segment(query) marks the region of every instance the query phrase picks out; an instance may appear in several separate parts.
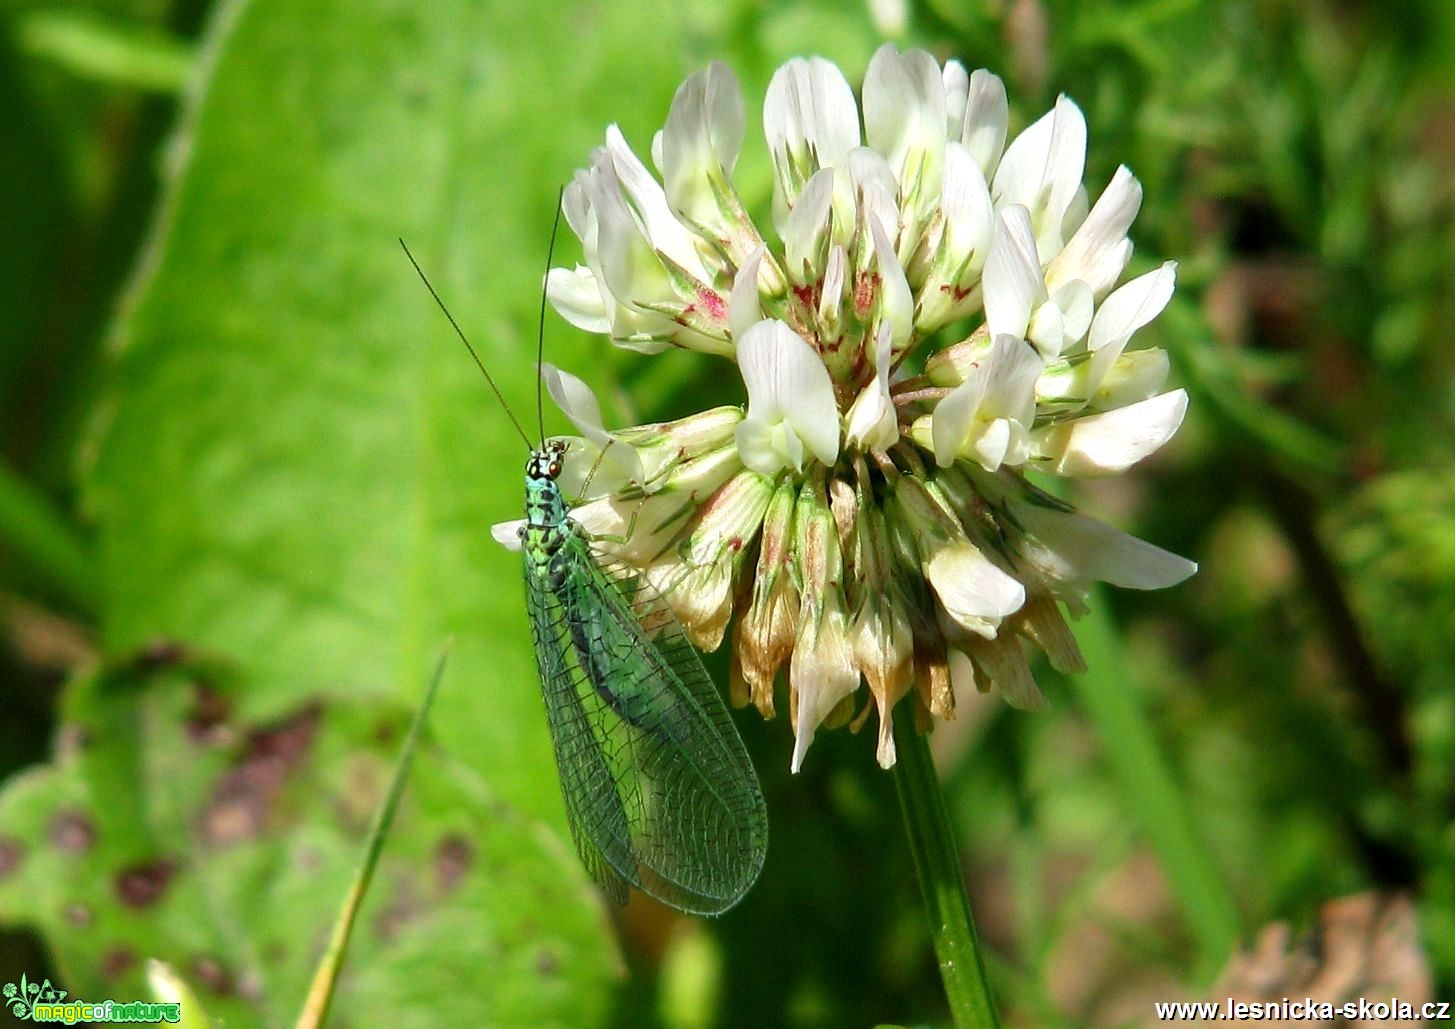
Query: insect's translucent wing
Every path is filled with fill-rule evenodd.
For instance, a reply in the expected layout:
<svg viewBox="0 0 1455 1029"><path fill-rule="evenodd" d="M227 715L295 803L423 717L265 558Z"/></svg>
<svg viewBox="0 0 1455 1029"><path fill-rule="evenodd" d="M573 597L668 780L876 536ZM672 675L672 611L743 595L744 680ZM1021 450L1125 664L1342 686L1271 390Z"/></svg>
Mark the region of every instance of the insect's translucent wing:
<svg viewBox="0 0 1455 1029"><path fill-rule="evenodd" d="M528 610L555 756L562 781L569 826L576 849L591 876L615 902L627 902L628 882L618 870L620 853L609 859L595 841L626 838L629 831L624 806L593 730L579 701L585 673L572 661L572 644L564 607L529 570L526 577Z"/></svg>
<svg viewBox="0 0 1455 1029"><path fill-rule="evenodd" d="M675 619L651 589L625 571L600 565L575 534L565 544L568 572L561 588L540 605L541 613L556 620L555 640L569 639L559 666L543 676L567 805L581 834L591 849L621 877L680 910L717 914L736 903L756 879L766 851L767 815L756 776L723 701Z"/></svg>

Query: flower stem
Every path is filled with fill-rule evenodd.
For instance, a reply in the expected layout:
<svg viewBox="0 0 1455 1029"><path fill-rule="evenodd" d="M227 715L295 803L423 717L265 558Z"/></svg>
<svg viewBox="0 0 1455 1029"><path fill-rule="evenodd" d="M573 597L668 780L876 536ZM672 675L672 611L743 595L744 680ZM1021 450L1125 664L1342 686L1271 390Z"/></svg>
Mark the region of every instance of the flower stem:
<svg viewBox="0 0 1455 1029"><path fill-rule="evenodd" d="M927 736L920 733L906 713L894 722L894 734L898 756L893 772L909 844L922 889L934 945L952 1016L958 1027L997 1027L998 1022L977 940L954 836L929 751Z"/></svg>

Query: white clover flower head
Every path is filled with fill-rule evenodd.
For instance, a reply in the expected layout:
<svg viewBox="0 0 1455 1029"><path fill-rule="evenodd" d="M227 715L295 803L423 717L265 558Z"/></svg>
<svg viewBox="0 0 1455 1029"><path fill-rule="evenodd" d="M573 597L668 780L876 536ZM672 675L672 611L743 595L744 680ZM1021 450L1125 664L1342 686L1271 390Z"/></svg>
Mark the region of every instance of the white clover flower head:
<svg viewBox="0 0 1455 1029"><path fill-rule="evenodd" d="M1187 409L1183 390L1162 391L1170 363L1161 349L1128 350L1130 339L1169 303L1176 276L1171 262L1117 287L1133 251L1127 234L1141 203L1141 185L1121 166L1093 204L1084 183L1087 123L1068 97L1012 137L1005 85L993 74L887 44L876 52L864 76L861 104L840 68L819 57L791 59L770 80L761 121L774 168L771 230L759 228L732 183L746 131L745 107L733 72L716 62L681 85L650 151L661 180L651 174L614 125L565 193L564 215L583 245L584 265L550 271L547 296L567 321L645 354L675 346L733 359L746 391L746 408L718 408L672 422L607 432L589 389L564 371L543 368L547 389L582 434L569 442L563 487L579 501L571 516L663 594L697 645L711 650L732 633L732 698L774 715L776 682L786 673L796 772L818 730L879 715L878 761L893 765L892 712L906 696L934 717L952 717L957 696L992 689L1020 708L1044 704L1027 664L1026 645L1038 646L1063 671L1084 667L1057 603L1078 614L1093 581L1144 589L1168 587L1193 573L1195 564L1090 519L1028 483L1026 470L1089 477L1119 473L1168 442ZM968 320L972 330L946 346L940 331ZM495 531L506 544L518 535L510 522Z"/></svg>

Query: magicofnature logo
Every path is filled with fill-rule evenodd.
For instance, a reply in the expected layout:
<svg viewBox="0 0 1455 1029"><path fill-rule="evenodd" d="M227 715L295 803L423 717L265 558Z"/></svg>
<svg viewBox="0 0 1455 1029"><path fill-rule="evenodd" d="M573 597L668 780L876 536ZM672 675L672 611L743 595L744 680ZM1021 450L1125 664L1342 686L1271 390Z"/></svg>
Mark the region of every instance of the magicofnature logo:
<svg viewBox="0 0 1455 1029"><path fill-rule="evenodd" d="M90 1002L74 998L67 1000L67 992L53 986L48 979L38 983L29 981L23 973L19 983L6 983L0 990L5 1004L17 1019L39 1022L54 1022L73 1025L79 1022L134 1023L180 1022L181 1003L155 1003L144 1001L119 1002L114 1000Z"/></svg>

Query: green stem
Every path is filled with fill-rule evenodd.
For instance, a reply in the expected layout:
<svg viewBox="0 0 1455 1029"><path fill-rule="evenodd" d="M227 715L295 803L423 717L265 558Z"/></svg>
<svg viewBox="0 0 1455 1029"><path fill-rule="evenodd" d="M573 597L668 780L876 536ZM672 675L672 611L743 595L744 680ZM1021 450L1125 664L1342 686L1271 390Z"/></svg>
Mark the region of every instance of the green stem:
<svg viewBox="0 0 1455 1029"><path fill-rule="evenodd" d="M907 712L894 722L894 736L898 754L894 775L910 849L922 889L934 945L953 1020L959 1027L997 1027L998 1022L977 940L954 837L925 735L918 732Z"/></svg>
<svg viewBox="0 0 1455 1029"><path fill-rule="evenodd" d="M432 677L406 736L386 795L377 811L362 860L336 920L327 949L317 969L294 1029L319 1029L324 1024L336 990L350 938L358 913L369 887L408 777L421 732L433 704L441 679L452 640L447 642L439 657Z"/></svg>

